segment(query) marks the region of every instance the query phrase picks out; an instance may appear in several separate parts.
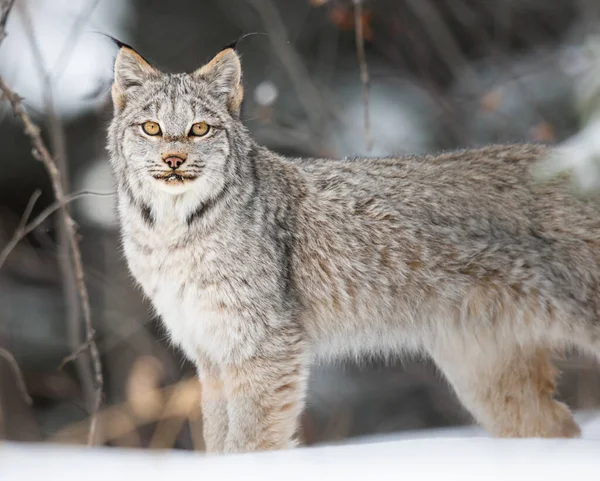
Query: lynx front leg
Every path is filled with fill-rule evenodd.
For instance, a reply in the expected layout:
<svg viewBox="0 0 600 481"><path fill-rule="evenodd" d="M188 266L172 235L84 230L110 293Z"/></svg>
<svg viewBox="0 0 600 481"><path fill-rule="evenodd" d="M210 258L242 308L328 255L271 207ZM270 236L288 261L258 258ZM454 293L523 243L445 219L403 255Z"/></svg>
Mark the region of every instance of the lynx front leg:
<svg viewBox="0 0 600 481"><path fill-rule="evenodd" d="M208 368L204 366L198 368L198 372L201 385L203 428L204 439L207 452L223 452L228 431L228 422L227 401L223 384L218 371L213 368Z"/></svg>
<svg viewBox="0 0 600 481"><path fill-rule="evenodd" d="M272 352L268 347L263 350L264 355L257 356L241 365L231 366L223 372L223 379L228 401L229 430L225 444L225 452L257 451L281 449L294 446L294 437L297 433L299 417L303 409L307 377L307 367L302 352L286 351Z"/></svg>

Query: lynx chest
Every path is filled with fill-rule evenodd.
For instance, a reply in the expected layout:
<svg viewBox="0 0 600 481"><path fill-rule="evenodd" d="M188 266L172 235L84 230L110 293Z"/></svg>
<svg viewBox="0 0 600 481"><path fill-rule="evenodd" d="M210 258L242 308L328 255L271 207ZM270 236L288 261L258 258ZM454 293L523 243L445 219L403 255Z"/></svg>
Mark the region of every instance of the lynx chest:
<svg viewBox="0 0 600 481"><path fill-rule="evenodd" d="M190 360L195 361L200 356L219 362L226 361L230 349L237 349L242 340L236 324L239 322L234 312L224 309L224 299L235 297L235 293L222 282L216 282L214 273L218 271L218 258L215 251L209 247L182 245L171 245L166 248L145 248L133 242L125 240L124 247L130 270L149 298L167 331L172 342L182 349Z"/></svg>

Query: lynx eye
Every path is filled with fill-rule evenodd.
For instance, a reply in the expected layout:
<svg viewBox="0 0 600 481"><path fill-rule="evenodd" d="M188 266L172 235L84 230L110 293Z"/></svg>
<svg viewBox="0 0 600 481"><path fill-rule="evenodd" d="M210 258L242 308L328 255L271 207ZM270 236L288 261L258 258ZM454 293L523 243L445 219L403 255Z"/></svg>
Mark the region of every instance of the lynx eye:
<svg viewBox="0 0 600 481"><path fill-rule="evenodd" d="M148 135L152 136L156 136L162 133L159 124L155 122L149 121L146 122L142 124L142 126L143 131Z"/></svg>
<svg viewBox="0 0 600 481"><path fill-rule="evenodd" d="M211 126L205 122L200 122L193 124L189 134L191 136L201 137L205 136L210 132L211 128Z"/></svg>

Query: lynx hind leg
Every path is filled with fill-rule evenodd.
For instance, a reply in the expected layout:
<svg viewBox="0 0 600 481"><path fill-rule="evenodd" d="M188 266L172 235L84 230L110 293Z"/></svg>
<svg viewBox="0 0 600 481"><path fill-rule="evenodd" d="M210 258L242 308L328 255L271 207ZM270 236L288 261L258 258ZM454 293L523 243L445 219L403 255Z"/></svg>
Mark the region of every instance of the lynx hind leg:
<svg viewBox="0 0 600 481"><path fill-rule="evenodd" d="M487 344L466 345L462 343L437 348L432 352L433 358L452 386L460 400L476 419L490 434L500 437L576 437L580 435L580 430L567 406L554 399L556 370L552 364L550 351L542 348L527 351L516 346L508 351L500 352L493 341Z"/></svg>

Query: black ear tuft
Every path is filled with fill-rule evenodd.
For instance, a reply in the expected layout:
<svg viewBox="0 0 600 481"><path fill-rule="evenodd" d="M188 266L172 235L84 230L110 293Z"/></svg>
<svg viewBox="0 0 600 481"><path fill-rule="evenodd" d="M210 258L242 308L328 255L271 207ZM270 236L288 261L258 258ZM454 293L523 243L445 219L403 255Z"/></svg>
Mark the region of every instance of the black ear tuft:
<svg viewBox="0 0 600 481"><path fill-rule="evenodd" d="M95 33L106 37L112 41L119 49L124 48L126 48L136 52L142 59L149 63L147 59L141 55L140 56L139 52L130 45L124 42L109 34L103 32L97 31L92 31L92 33Z"/></svg>
<svg viewBox="0 0 600 481"><path fill-rule="evenodd" d="M119 48L124 48L122 47L128 48L134 50L130 45L125 43L114 37L109 35L105 35L114 42Z"/></svg>
<svg viewBox="0 0 600 481"><path fill-rule="evenodd" d="M92 31L92 33L95 33L106 37L111 40L114 44L120 48L124 47L129 49L134 50L131 46L125 43L113 36L109 34L103 32L97 31Z"/></svg>
<svg viewBox="0 0 600 481"><path fill-rule="evenodd" d="M234 49L232 50L237 51L237 45L239 41L239 39L223 47L221 50Z"/></svg>
<svg viewBox="0 0 600 481"><path fill-rule="evenodd" d="M263 32L247 32L249 33L244 34L239 37L234 41L231 43L223 47L221 50L232 49L237 52L237 47L240 42L246 38L250 36L257 35L262 35L267 36L267 34Z"/></svg>

